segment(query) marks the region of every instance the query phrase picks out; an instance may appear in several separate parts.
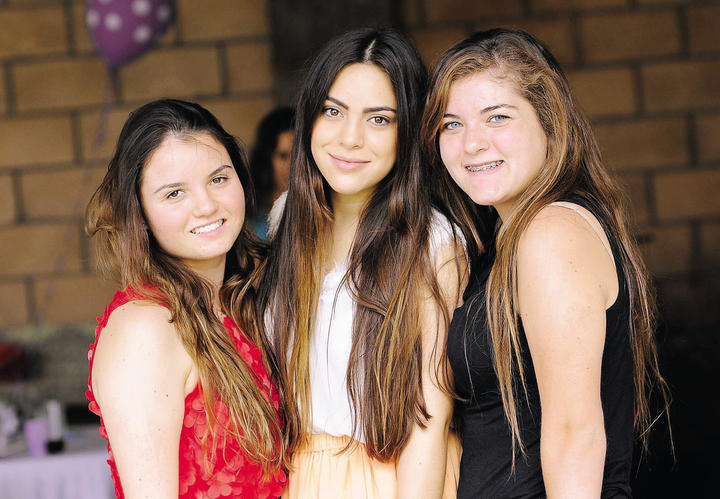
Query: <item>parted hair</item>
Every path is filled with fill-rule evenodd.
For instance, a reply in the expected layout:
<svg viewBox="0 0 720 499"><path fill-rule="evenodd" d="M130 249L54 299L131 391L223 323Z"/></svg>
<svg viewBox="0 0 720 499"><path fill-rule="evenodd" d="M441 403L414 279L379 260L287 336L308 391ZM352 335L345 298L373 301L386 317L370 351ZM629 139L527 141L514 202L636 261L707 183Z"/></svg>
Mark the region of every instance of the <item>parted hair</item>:
<svg viewBox="0 0 720 499"><path fill-rule="evenodd" d="M670 395L666 384L659 371L654 335L656 309L654 289L638 248L629 230L624 199L616 182L604 166L590 124L577 105L561 67L547 48L530 34L518 30L498 28L474 34L447 50L433 69L423 122L422 142L440 182L440 195L446 197L454 208L451 217L469 237L484 233L477 228L498 226L495 242L496 258L489 276L486 293L489 326L495 366L506 416L512 433L513 447L524 451L518 424L519 389L526 390L519 335L516 260L519 239L537 213L550 203L575 195L581 196L594 207L603 226L618 242L618 257L624 272L630 303L629 323L634 364L634 425L646 445L646 431L654 420L648 401L653 393L659 394L667 411ZM472 207L472 201L458 189L443 166L440 158L438 140L451 86L460 79L484 70L513 84L534 108L547 138L548 150L545 162L537 176L527 187L510 215L500 226L497 211L488 207Z"/></svg>
<svg viewBox="0 0 720 499"><path fill-rule="evenodd" d="M267 474L288 463L287 446L270 401L260 390L248 365L241 359L228 332L213 310L213 293L211 285L178 258L167 253L159 245L148 226L141 203L140 188L144 168L154 151L169 137L188 137L207 132L225 147L243 186L246 205L252 206L253 190L245 154L234 137L225 131L215 117L200 105L179 100L164 99L145 104L131 113L121 132L105 177L89 202L86 214L86 233L96 239L98 269L116 280L124 288L128 286L148 299L167 307L182 343L198 369L208 421L205 439L207 450L216 444L212 429L217 420L214 410L216 393L229 409L229 426L225 429L234 435L251 460L262 464ZM254 306L252 293L246 293L247 278L262 255L263 249L246 222L227 256L224 280L219 295L222 309L261 350L264 364L273 380L278 384L277 370L267 340L244 324L253 322ZM284 398L282 385L278 383L281 397L281 411Z"/></svg>
<svg viewBox="0 0 720 499"><path fill-rule="evenodd" d="M276 232L270 243L269 255L258 295L264 310L271 318L274 350L288 381L288 394L299 401L297 444L303 443L311 431L309 360L309 351L322 279L331 264L327 254L334 216L329 185L320 173L311 152L311 136L314 123L321 113L330 88L339 72L348 65L356 63L375 65L389 78L397 100L397 134L396 161L390 173L378 183L362 211L348 259L348 270L343 280L355 302L350 359L347 374L347 386L354 414L354 437L364 436L368 455L383 461L395 459L404 447L414 424L425 424L428 417L422 390L420 302L431 295L442 307L442 320L448 323L448 313L439 291L429 252L429 230L432 214L427 172L421 162L421 152L417 138L426 88L426 70L415 48L402 36L390 29L361 29L348 32L329 42L319 53L308 68L297 103L295 134L287 201Z"/></svg>

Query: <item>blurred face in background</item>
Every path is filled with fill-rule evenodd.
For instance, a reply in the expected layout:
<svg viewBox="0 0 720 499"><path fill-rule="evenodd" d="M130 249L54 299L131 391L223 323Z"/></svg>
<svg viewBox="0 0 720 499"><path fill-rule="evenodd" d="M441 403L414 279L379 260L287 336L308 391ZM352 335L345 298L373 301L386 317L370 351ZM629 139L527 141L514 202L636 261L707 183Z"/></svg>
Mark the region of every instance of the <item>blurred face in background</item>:
<svg viewBox="0 0 720 499"><path fill-rule="evenodd" d="M287 190L289 173L291 152L293 143L293 130L288 130L279 134L277 140L277 144L271 158L273 173L273 178L275 182L275 192L279 194Z"/></svg>

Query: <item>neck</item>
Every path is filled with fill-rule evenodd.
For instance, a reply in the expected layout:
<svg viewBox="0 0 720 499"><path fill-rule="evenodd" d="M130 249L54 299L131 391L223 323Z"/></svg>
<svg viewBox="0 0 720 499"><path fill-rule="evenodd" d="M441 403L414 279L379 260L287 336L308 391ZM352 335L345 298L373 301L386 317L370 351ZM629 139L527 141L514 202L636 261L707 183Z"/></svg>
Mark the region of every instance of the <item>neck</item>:
<svg viewBox="0 0 720 499"><path fill-rule="evenodd" d="M495 205L493 206L496 210L501 221L503 222L508 218L512 211L515 205L505 204L502 205Z"/></svg>
<svg viewBox="0 0 720 499"><path fill-rule="evenodd" d="M330 253L332 260L333 267L346 259L350 252L362 211L369 197L368 195L354 194L356 195L342 195L334 192L332 196L334 220L332 230L332 247Z"/></svg>
<svg viewBox="0 0 720 499"><path fill-rule="evenodd" d="M358 221L369 196L363 193L360 193L352 195L344 195L333 193L332 196L333 210L335 221L335 225L338 225L338 222L350 223Z"/></svg>
<svg viewBox="0 0 720 499"><path fill-rule="evenodd" d="M186 262L195 272L206 280L211 284L213 292L213 300L217 306L219 303L219 292L224 280L224 276L226 259L225 255L213 261L203 261L199 262L195 261L190 262Z"/></svg>

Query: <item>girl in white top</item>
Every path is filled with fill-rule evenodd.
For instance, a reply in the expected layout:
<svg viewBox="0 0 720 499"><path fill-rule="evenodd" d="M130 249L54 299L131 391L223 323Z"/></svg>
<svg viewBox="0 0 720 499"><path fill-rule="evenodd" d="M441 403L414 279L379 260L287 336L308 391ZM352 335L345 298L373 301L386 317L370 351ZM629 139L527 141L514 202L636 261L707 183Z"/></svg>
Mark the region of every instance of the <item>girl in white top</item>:
<svg viewBox="0 0 720 499"><path fill-rule="evenodd" d="M297 413L290 415L286 427L295 434L296 448L286 497L383 497L455 497L459 449L448 431L453 406L444 353L445 337L451 311L457 306L466 273L462 241L439 210L432 209L427 171L422 165L417 137L426 88L426 70L411 43L389 29L351 31L330 42L311 64L299 98L288 194L278 202L271 217L270 253L257 289L258 300L288 383L288 391L298 402Z"/></svg>

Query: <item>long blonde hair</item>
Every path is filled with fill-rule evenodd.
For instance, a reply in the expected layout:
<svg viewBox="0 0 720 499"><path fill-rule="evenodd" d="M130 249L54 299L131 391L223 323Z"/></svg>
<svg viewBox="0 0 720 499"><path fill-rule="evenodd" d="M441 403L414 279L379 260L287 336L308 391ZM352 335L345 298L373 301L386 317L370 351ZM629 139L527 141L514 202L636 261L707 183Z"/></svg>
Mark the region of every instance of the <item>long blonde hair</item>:
<svg viewBox="0 0 720 499"><path fill-rule="evenodd" d="M495 369L497 374L505 413L512 433L513 449L524 451L518 423L518 377L523 391L527 394L525 373L523 367L518 316L517 278L515 263L519 238L540 209L571 194L581 196L592 204L605 228L617 239L620 265L624 271L630 304L629 323L634 364L634 425L646 446L646 431L654 420L649 402L652 392L658 390L667 411L670 397L668 387L659 371L654 336L656 310L653 286L638 248L629 231L621 191L602 163L600 152L589 123L577 106L561 68L550 52L537 40L525 32L507 29L495 29L476 34L456 44L443 55L433 70L423 122L423 145L441 182L440 190L446 196L454 196L463 209L455 209L455 220L467 235L472 235L473 227L490 227L498 225L498 214L492 209L472 209L470 198L461 194L443 166L439 156L438 136L447 104L450 88L454 82L477 72L490 71L509 80L534 107L547 138L548 146L547 158L537 177L529 184L512 213L499 227L496 237L496 257L488 280L486 298Z"/></svg>
<svg viewBox="0 0 720 499"><path fill-rule="evenodd" d="M128 286L145 297L167 307L183 344L198 369L208 421L206 437L215 445L213 437L215 399L216 393L228 408L230 423L225 430L231 432L252 461L261 463L266 473L288 464L287 447L271 401L261 391L249 366L241 359L228 332L213 310L213 292L210 284L177 258L163 251L147 226L140 200L139 190L143 169L152 152L170 135L191 135L203 132L209 133L225 147L244 187L246 205L252 206L253 192L246 158L236 140L224 130L211 113L197 104L176 100L166 99L148 103L131 113L120 134L115 152L104 178L88 204L86 216L86 232L97 240L98 265L101 271L117 280L123 288ZM219 296L223 312L261 349L266 369L277 385L276 367L265 338L247 325L256 322L252 291L248 292L247 278L262 255L262 247L246 224L228 254L224 279ZM281 403L284 399L283 386L279 383Z"/></svg>

